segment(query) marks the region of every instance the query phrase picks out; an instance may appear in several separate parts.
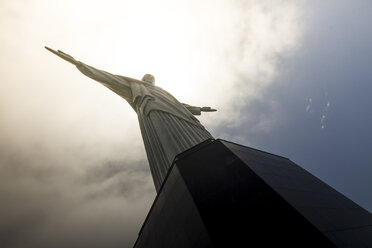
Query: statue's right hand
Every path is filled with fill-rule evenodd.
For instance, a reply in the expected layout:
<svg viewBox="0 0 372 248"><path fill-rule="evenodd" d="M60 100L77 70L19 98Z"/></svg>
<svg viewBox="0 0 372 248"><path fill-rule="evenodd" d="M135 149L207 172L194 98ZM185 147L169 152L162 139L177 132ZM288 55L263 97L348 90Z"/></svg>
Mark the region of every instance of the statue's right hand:
<svg viewBox="0 0 372 248"><path fill-rule="evenodd" d="M211 109L211 107L202 107L201 106L200 111L205 112L214 112L218 110L214 109Z"/></svg>
<svg viewBox="0 0 372 248"><path fill-rule="evenodd" d="M63 59L75 65L78 65L82 63L76 60L70 55L65 53L60 50L58 50L56 51L46 46L45 47L46 49L51 52Z"/></svg>

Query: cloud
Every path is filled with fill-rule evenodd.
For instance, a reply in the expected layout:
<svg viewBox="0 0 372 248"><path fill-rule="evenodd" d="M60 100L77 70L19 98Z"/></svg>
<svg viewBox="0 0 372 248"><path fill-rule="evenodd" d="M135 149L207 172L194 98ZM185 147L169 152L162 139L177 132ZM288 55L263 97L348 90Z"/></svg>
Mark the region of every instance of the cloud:
<svg viewBox="0 0 372 248"><path fill-rule="evenodd" d="M0 66L7 69L0 71L0 137L0 198L2 205L0 212L0 247L67 247L80 246L101 247L130 246L134 241L141 224L155 196L155 192L149 170L136 115L125 101L97 83L81 75L75 68L45 51L42 46L47 45L72 54L78 59L99 68L115 73L140 78L145 72L154 74L158 85L168 90L184 103L218 108L218 112L202 116L200 121L213 130L219 125L236 125L250 117L241 115L240 110L262 96L264 91L278 74L281 59L291 55L300 42L302 33L301 8L296 1L202 1L155 1L78 1L68 0L61 2L34 0L36 1L0 1L0 27L5 35L0 37ZM270 129L273 119L263 120L254 126L257 130Z"/></svg>
<svg viewBox="0 0 372 248"><path fill-rule="evenodd" d="M90 165L84 164L75 164L77 170L73 169L69 164L63 165L64 158L57 156L46 161L39 158L44 156L36 151L31 157L23 150L11 151L7 149L2 149L0 170L1 176L0 186L2 190L0 196L2 204L0 215L2 222L0 226L0 241L1 247L59 247L88 246L96 247L124 245L128 247L132 244L146 213L154 198L153 184L145 161L139 161L127 159L115 162L89 161ZM63 161L59 166L54 167L58 160ZM15 157L12 152L19 154ZM40 149L41 153L46 152Z"/></svg>

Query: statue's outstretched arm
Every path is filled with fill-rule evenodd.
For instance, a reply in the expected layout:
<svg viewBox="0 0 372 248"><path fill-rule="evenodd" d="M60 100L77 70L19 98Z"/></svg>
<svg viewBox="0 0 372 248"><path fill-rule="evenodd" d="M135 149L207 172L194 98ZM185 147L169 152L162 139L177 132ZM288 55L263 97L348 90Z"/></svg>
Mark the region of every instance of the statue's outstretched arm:
<svg viewBox="0 0 372 248"><path fill-rule="evenodd" d="M185 107L194 115L201 115L201 112L212 112L217 111L216 109L212 109L209 107L201 107L193 106L183 103L182 103L184 107Z"/></svg>
<svg viewBox="0 0 372 248"><path fill-rule="evenodd" d="M59 50L56 51L48 47L44 47L49 51L53 53L63 59L73 64L85 75L99 82L121 96L128 100L132 99L132 94L130 88L130 83L131 79L123 76L119 76L102 70L100 70L76 60L70 55L63 52Z"/></svg>

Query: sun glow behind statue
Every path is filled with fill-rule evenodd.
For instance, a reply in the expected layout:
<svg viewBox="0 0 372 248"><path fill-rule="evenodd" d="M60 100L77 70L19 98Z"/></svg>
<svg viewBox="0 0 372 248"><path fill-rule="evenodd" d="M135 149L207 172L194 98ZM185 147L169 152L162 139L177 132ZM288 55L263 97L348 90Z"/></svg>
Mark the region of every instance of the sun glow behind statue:
<svg viewBox="0 0 372 248"><path fill-rule="evenodd" d="M104 3L100 1L73 1L53 2L36 0L32 2L16 2L2 3L0 27L8 33L0 38L2 56L0 63L6 64L7 70L2 72L3 83L0 87L3 93L1 100L7 107L2 110L4 132L22 146L29 147L29 140L43 144L50 139L64 140L68 135L77 147L83 141L87 144L101 144L103 140L121 149L132 144L142 147L136 117L129 105L120 98L100 85L84 77L74 68L56 59L44 50L44 45L63 50L83 62L113 73L140 79L146 73L154 74L157 85L168 91L181 101L198 106L210 106L218 110L219 115L201 115L200 120L213 133L213 128L222 124L236 125L250 115L241 115L240 110L253 99L260 97L262 91L268 87L277 73L278 57L282 58L292 53L300 43L302 32L300 18L302 13L297 1L274 2L266 1L193 1L109 1ZM106 154L100 148L96 147L96 154ZM110 153L115 153L115 148L111 148ZM37 135L42 130L44 136Z"/></svg>
<svg viewBox="0 0 372 248"><path fill-rule="evenodd" d="M59 24L57 35L52 27L49 31L58 36L51 40L50 33L46 40L48 45L61 49L88 63L115 73L141 79L146 72L155 75L157 85L164 88L182 100L200 105L212 105L225 113L220 116L208 117L205 121L209 124L218 124L222 122L235 123L239 108L255 97L259 97L261 90L268 86L277 72L277 56L287 56L299 44L301 35L300 9L295 2L270 3L265 1L208 1L201 4L197 1L133 1L129 2L115 1L104 3L100 1L66 1L58 6L58 12L65 14L57 17Z"/></svg>

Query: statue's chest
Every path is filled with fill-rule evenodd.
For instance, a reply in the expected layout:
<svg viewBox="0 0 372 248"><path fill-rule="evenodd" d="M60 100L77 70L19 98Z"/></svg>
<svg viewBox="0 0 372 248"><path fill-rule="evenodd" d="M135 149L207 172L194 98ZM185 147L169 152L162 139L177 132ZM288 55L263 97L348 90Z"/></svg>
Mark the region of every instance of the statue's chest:
<svg viewBox="0 0 372 248"><path fill-rule="evenodd" d="M193 115L186 110L184 106L171 95L167 92L158 87L147 87L144 85L132 85L133 100L136 110L136 112L144 117L148 117L152 111L159 111L164 112L177 117L186 121L191 122L195 124L199 123Z"/></svg>

